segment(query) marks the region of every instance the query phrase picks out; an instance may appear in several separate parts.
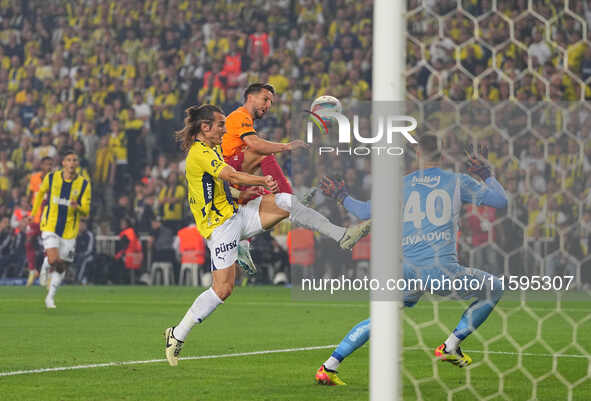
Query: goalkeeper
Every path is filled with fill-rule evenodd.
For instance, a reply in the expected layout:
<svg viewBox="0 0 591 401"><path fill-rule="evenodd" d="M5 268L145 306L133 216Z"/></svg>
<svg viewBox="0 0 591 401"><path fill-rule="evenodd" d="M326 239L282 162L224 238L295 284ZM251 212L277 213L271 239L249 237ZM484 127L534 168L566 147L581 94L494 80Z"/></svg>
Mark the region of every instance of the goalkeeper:
<svg viewBox="0 0 591 401"><path fill-rule="evenodd" d="M485 162L488 152L486 147L479 147L476 155L470 146L466 151L468 172L480 178L482 183L466 174L458 174L439 168L441 156L437 144L437 136L425 135L420 141L417 150L419 168L404 177L403 230L402 240L404 280L419 279L424 283L424 290L443 296L453 294L463 299L476 299L464 312L457 326L445 341L435 349L435 356L442 361L461 367L469 366L473 360L461 351L459 344L485 321L503 294L499 279L488 273L459 265L457 255L456 240L457 224L462 203L471 203L499 208L507 207L507 199L503 188L491 174L490 169ZM343 359L368 341L370 324L368 319L357 324L345 337L331 355L316 373L316 382L327 385L341 385L345 384L337 375L336 370ZM337 200L352 214L361 219L370 219L370 202L358 201L347 194L343 181L329 177L323 177L319 186L324 194ZM475 279L484 284L478 291L463 287L460 291L443 290L433 286L433 277L437 280L448 279L470 280ZM418 291L404 291L404 306L411 307L417 303L424 292Z"/></svg>

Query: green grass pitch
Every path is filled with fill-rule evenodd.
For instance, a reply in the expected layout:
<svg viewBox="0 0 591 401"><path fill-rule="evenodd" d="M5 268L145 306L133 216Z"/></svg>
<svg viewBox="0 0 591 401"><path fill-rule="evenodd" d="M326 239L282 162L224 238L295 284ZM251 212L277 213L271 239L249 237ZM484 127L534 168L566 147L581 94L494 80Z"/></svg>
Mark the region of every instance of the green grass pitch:
<svg viewBox="0 0 591 401"><path fill-rule="evenodd" d="M570 386L572 400L591 400L591 302L586 294L570 294L562 298L557 313L556 294L537 294L526 298L526 308L518 308L519 296L505 296L489 320L462 345L474 360L473 366L464 370L433 360L431 351L449 335L466 304L455 301L435 302L425 297L416 307L404 311L403 400L473 400L498 394L489 400L568 400ZM0 400L257 400L368 400L368 347L364 346L340 365L340 377L350 385L341 387L325 387L314 384L314 372L332 352L332 348L182 361L173 369L165 362L158 362L6 376L0 376ZM178 322L201 289L182 287L88 287L63 286L56 297L57 310L46 311L43 302L44 288L0 287L0 330L2 341L0 356L0 373L37 369L117 362L164 359L162 331L168 326ZM290 289L269 287L237 288L233 296L201 325L194 328L185 345L182 356L205 356L330 345L338 343L351 327L368 316L368 303L306 302L292 300Z"/></svg>

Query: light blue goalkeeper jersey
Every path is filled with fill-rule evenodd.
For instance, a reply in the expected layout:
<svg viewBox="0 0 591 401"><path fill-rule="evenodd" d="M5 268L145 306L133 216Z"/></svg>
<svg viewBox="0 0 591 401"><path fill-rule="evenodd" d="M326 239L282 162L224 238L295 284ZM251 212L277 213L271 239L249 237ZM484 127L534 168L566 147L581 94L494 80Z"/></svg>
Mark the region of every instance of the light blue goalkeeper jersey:
<svg viewBox="0 0 591 401"><path fill-rule="evenodd" d="M494 177L487 178L484 184L465 174L455 173L437 167L423 170L417 170L404 177L404 198L402 214L403 222L402 240L404 263L418 266L425 266L457 264L456 237L460 212L462 203L472 203L478 205L486 205L498 208L506 208L507 198L502 187ZM371 218L371 203L359 201L347 195L343 202L345 208L357 217L363 220Z"/></svg>
<svg viewBox="0 0 591 401"><path fill-rule="evenodd" d="M419 266L434 265L446 265L458 262L456 247L456 239L459 219L462 203L472 203L479 205L485 201L488 187L485 183L477 181L468 175L455 173L439 168L431 168L423 170L418 170L404 177L404 193L402 217L403 221L402 243L405 262Z"/></svg>

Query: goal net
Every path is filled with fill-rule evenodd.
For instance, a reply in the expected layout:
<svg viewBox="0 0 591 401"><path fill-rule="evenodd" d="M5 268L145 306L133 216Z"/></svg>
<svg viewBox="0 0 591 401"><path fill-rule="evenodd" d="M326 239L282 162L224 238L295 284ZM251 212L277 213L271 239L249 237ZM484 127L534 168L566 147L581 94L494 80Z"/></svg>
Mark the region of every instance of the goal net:
<svg viewBox="0 0 591 401"><path fill-rule="evenodd" d="M406 76L409 107L423 125L423 130L439 136L445 166L455 171L464 171L463 147L467 144L488 146L488 159L498 180L505 188L509 201L507 210L467 206L461 212L459 255L461 265L478 268L502 278L505 289L503 297L486 322L463 343L462 348L475 362L467 369L458 371L431 358L435 346L452 331L462 311L470 303L456 300L425 299L404 313L404 346L403 359L404 399L493 400L582 400L591 398L591 342L587 333L591 328L591 195L591 110L586 103L591 93L588 85L591 74L591 46L588 25L591 10L587 1L546 0L534 1L473 0L433 1L408 0L407 5L407 45Z"/></svg>

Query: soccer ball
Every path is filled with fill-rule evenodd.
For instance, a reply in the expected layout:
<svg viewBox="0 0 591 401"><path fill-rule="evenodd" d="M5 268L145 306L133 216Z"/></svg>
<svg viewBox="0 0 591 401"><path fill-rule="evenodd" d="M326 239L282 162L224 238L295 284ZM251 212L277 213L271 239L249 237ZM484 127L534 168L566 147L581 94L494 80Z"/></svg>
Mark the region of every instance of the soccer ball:
<svg viewBox="0 0 591 401"><path fill-rule="evenodd" d="M342 106L340 101L336 98L328 95L324 95L317 98L313 101L310 107L311 111L318 114L324 111L334 111L338 113L342 113Z"/></svg>
<svg viewBox="0 0 591 401"><path fill-rule="evenodd" d="M338 113L342 113L342 106L340 101L336 98L332 96L327 95L316 98L313 102L310 107L311 111L316 114L322 119L326 126L331 126L333 121L335 121L334 117L323 116L323 111L333 111ZM311 120L317 118L311 116Z"/></svg>

